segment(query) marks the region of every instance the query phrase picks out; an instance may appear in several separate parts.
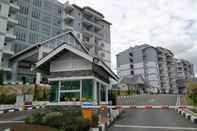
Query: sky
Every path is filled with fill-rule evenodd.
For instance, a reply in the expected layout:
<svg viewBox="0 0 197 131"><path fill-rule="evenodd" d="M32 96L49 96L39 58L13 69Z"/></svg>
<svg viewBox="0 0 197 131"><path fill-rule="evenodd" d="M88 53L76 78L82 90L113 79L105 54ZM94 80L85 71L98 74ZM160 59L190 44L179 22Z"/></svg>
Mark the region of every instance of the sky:
<svg viewBox="0 0 197 131"><path fill-rule="evenodd" d="M104 14L106 20L112 22L111 31L111 37L112 69L116 71L116 54L130 47L137 45L144 44L144 43L149 44L153 46L161 46L169 49L173 51L176 58L180 58L187 59L194 64L195 71L197 76L197 0L70 0L70 3L74 3L82 7L85 6L89 6L100 12ZM61 2L65 2L68 0L58 0Z"/></svg>

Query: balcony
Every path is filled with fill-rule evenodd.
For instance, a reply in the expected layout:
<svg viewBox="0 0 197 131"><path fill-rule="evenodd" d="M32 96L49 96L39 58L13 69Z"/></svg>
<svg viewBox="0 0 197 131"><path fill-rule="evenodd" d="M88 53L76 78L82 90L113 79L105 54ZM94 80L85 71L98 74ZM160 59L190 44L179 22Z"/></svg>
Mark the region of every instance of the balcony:
<svg viewBox="0 0 197 131"><path fill-rule="evenodd" d="M63 30L74 30L73 26L71 25L64 24L63 26Z"/></svg>
<svg viewBox="0 0 197 131"><path fill-rule="evenodd" d="M10 72L12 70L10 69L12 68L8 67L8 63L2 63L0 66L0 70Z"/></svg>
<svg viewBox="0 0 197 131"><path fill-rule="evenodd" d="M86 26L93 26L99 30L103 29L103 26L97 22L96 21L85 18L83 18L82 21L85 27Z"/></svg>
<svg viewBox="0 0 197 131"><path fill-rule="evenodd" d="M16 36L14 34L14 28L9 28L8 26L6 33L6 39L8 40L12 40L16 39Z"/></svg>
<svg viewBox="0 0 197 131"><path fill-rule="evenodd" d="M10 55L14 55L14 53L11 48L11 44L7 45L6 44L3 48L3 53Z"/></svg>
<svg viewBox="0 0 197 131"><path fill-rule="evenodd" d="M67 2L64 4L64 8L65 12L70 12L74 10L73 6Z"/></svg>
<svg viewBox="0 0 197 131"><path fill-rule="evenodd" d="M12 24L10 25L14 24L18 24L18 21L16 19L16 15L12 14L9 14L8 17L8 24Z"/></svg>
<svg viewBox="0 0 197 131"><path fill-rule="evenodd" d="M17 1L15 0L10 0L10 4L9 4L11 9L15 10L19 10L21 8L17 5Z"/></svg>
<svg viewBox="0 0 197 131"><path fill-rule="evenodd" d="M69 22L74 20L74 17L72 15L68 14L64 14L63 19L65 20L63 21Z"/></svg>

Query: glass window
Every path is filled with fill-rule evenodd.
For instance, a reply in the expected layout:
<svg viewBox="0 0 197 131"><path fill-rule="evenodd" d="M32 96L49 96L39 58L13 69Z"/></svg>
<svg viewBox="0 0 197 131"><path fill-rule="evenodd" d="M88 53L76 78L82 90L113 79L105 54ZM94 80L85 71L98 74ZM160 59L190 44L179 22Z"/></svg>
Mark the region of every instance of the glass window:
<svg viewBox="0 0 197 131"><path fill-rule="evenodd" d="M82 80L82 97L88 99L93 99L93 80Z"/></svg>
<svg viewBox="0 0 197 131"><path fill-rule="evenodd" d="M51 87L50 100L51 101L57 102L58 101L59 89L59 81L52 81L54 82L50 82Z"/></svg>
<svg viewBox="0 0 197 131"><path fill-rule="evenodd" d="M103 85L101 85L101 101L105 101L106 99L106 87Z"/></svg>
<svg viewBox="0 0 197 131"><path fill-rule="evenodd" d="M60 101L79 101L80 99L80 92L61 92L60 97Z"/></svg>
<svg viewBox="0 0 197 131"><path fill-rule="evenodd" d="M35 19L40 19L40 12L38 10L34 9L33 9L32 13L32 17L37 18Z"/></svg>
<svg viewBox="0 0 197 131"><path fill-rule="evenodd" d="M77 81L62 81L61 84L61 90L80 90L80 81L79 80Z"/></svg>
<svg viewBox="0 0 197 131"><path fill-rule="evenodd" d="M41 7L42 5L42 1L40 0L33 0L33 5L38 6L36 7Z"/></svg>
<svg viewBox="0 0 197 131"><path fill-rule="evenodd" d="M29 8L24 6L20 5L20 11L19 11L21 14L28 15L29 11Z"/></svg>
<svg viewBox="0 0 197 131"><path fill-rule="evenodd" d="M17 18L18 20L18 24L21 26L26 28L28 23L27 18L19 15Z"/></svg>
<svg viewBox="0 0 197 131"><path fill-rule="evenodd" d="M39 31L39 22L32 20L31 21L30 29L34 31Z"/></svg>

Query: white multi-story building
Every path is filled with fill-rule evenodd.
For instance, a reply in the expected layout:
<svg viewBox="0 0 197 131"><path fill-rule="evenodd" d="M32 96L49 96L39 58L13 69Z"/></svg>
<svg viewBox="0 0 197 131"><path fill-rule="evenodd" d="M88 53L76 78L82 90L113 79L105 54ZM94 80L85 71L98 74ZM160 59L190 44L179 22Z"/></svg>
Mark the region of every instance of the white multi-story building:
<svg viewBox="0 0 197 131"><path fill-rule="evenodd" d="M66 2L64 5L64 9L63 18L64 20L63 25L63 29L66 30L73 30L78 38L82 41L92 54L97 56L103 60L110 68L111 64L111 49L110 30L110 25L112 24L104 19L105 18L103 14L97 11L92 8L87 6L82 8L77 5Z"/></svg>
<svg viewBox="0 0 197 131"><path fill-rule="evenodd" d="M191 64L188 60L180 59L176 59L176 75L177 79L176 82L177 88L178 88L180 93L183 93L185 91L186 83L187 80L192 80L194 77L194 71L193 64Z"/></svg>
<svg viewBox="0 0 197 131"><path fill-rule="evenodd" d="M10 65L9 64L9 60L10 58L14 53L12 49L13 40L17 39L16 38L16 36L14 33L15 30L14 29L15 25L19 23L18 22L16 19L16 14L19 9L19 7L16 0L1 0L0 3L0 70L4 78L10 77L11 71Z"/></svg>
<svg viewBox="0 0 197 131"><path fill-rule="evenodd" d="M132 47L124 51L119 53L117 56L117 72L120 77L128 76L141 75L144 79L146 84L151 88L155 88L160 91L167 92L172 91L176 91L176 68L174 56L172 52L167 49L159 47L155 47L148 45L144 44L146 45L143 45Z"/></svg>

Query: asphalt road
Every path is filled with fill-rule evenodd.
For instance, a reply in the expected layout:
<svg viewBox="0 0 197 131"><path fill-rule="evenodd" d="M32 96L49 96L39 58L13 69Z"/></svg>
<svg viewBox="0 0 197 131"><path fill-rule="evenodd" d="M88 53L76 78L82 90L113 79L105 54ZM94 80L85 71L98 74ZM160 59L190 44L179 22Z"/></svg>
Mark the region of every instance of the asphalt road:
<svg viewBox="0 0 197 131"><path fill-rule="evenodd" d="M130 110L125 110L123 114L121 116L108 130L109 131L188 131L192 130L193 131L197 131L197 125L193 124L189 121L185 119L178 114L172 109L168 110L169 109L160 110L162 109L134 109ZM136 96L134 102L137 105L176 105L177 97L178 96L172 95L144 95L140 96Z"/></svg>
<svg viewBox="0 0 197 131"><path fill-rule="evenodd" d="M33 110L28 111L14 112L10 113L0 114L0 131L2 131L4 129L15 127L16 125L22 123L24 119L28 116L29 116L33 113L36 112L40 112L46 110L44 109L35 109Z"/></svg>

